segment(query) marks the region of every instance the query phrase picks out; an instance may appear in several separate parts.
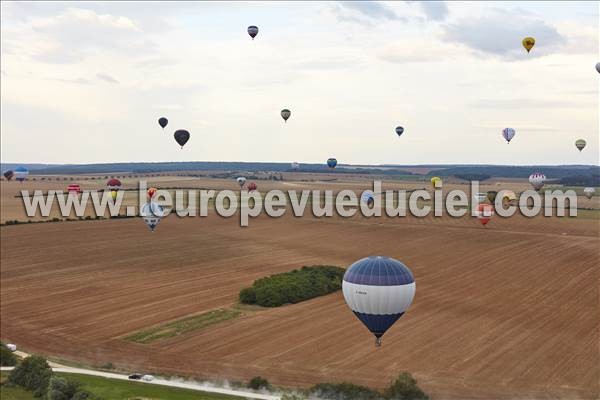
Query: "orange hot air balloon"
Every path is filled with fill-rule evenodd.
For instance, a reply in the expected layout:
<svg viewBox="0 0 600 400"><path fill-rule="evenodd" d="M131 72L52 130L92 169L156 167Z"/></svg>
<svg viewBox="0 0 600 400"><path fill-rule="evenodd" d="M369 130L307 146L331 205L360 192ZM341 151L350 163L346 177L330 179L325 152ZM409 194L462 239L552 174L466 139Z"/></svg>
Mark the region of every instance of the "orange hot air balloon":
<svg viewBox="0 0 600 400"><path fill-rule="evenodd" d="M489 221L490 221L493 214L494 214L493 207L491 204L479 204L478 208L477 217L481 224L485 227Z"/></svg>
<svg viewBox="0 0 600 400"><path fill-rule="evenodd" d="M148 198L151 200L157 191L157 189L153 187L150 187L147 191Z"/></svg>

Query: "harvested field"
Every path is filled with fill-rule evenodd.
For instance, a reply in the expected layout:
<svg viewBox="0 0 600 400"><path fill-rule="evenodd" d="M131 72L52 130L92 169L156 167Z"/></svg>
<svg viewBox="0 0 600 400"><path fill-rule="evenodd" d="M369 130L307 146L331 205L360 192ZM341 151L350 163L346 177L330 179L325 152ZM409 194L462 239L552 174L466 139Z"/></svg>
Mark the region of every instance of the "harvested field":
<svg viewBox="0 0 600 400"><path fill-rule="evenodd" d="M239 228L239 218L180 218L169 215L152 235L139 219L40 224L1 227L1 337L27 349L94 365L110 362L121 368L211 378L248 379L258 374L279 385L304 386L327 381L346 381L382 388L401 371L410 371L434 398L598 398L600 321L599 299L599 222L597 210L576 218L495 218L485 229L473 218L333 218L292 217L289 212L282 218L259 217L251 220L248 228ZM253 313L153 343L139 344L122 340L127 335L194 314L235 306L239 290L261 277L307 265L322 264L345 266L360 258L377 253L402 260L412 269L417 285L416 298L406 315L384 336L382 348L373 347L373 338L347 308L340 292L293 305ZM332 190L369 188L367 181L316 183L300 182L260 183L262 189L303 185ZM196 179L189 185L233 189L236 182ZM2 192L3 220L20 211ZM396 184L407 188L424 184L412 182Z"/></svg>

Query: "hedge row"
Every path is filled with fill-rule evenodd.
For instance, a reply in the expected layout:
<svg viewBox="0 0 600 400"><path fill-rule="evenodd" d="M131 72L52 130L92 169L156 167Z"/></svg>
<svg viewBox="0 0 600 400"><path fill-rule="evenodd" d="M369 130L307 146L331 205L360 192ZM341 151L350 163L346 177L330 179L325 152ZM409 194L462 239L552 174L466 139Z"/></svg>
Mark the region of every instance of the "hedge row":
<svg viewBox="0 0 600 400"><path fill-rule="evenodd" d="M341 268L333 266L306 266L299 269L284 273L274 275L256 280L251 287L246 288L240 291L239 296L241 302L247 304L256 304L265 307L276 307L290 303L295 303L333 292L341 289L342 281L345 270Z"/></svg>

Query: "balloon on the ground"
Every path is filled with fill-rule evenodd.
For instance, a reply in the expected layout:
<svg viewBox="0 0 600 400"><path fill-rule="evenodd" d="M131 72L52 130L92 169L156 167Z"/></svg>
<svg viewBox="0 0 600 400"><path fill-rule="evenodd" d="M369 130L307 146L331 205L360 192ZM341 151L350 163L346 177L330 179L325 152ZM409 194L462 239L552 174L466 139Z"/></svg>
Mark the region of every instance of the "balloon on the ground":
<svg viewBox="0 0 600 400"><path fill-rule="evenodd" d="M143 219L145 223L153 233L159 223L161 219L164 215L164 211L162 207L158 203L154 202L150 202L143 205L140 210L140 215Z"/></svg>
<svg viewBox="0 0 600 400"><path fill-rule="evenodd" d="M174 137L176 141L181 147L182 148L188 141L190 137L190 133L186 130L178 130L174 133Z"/></svg>
<svg viewBox="0 0 600 400"><path fill-rule="evenodd" d="M536 191L539 191L544 185L545 179L546 181L546 176L542 173L536 171L530 175L529 180L530 183Z"/></svg>
<svg viewBox="0 0 600 400"><path fill-rule="evenodd" d="M155 187L151 187L147 189L147 195L149 199L152 199L155 194L156 194L157 190Z"/></svg>
<svg viewBox="0 0 600 400"><path fill-rule="evenodd" d="M361 196L361 201L369 206L370 206L374 203L375 197L375 196L374 192L370 190L367 190L363 192Z"/></svg>
<svg viewBox="0 0 600 400"><path fill-rule="evenodd" d="M249 26L248 25L247 31L252 40L256 37L259 31L258 27L253 25Z"/></svg>
<svg viewBox="0 0 600 400"><path fill-rule="evenodd" d="M280 115L281 113L281 116L284 120L286 123L287 121L291 115L291 111L288 109L282 109Z"/></svg>
<svg viewBox="0 0 600 400"><path fill-rule="evenodd" d="M527 50L528 54L534 46L536 41L535 42L535 38L531 37L525 37L522 41L522 43L523 47Z"/></svg>
<svg viewBox="0 0 600 400"><path fill-rule="evenodd" d="M257 187L256 183L252 182L248 184L247 189L248 187L248 192L251 192L257 189Z"/></svg>
<svg viewBox="0 0 600 400"><path fill-rule="evenodd" d="M496 191L488 191L486 194L488 201L491 201L489 202L494 203L497 195L499 193Z"/></svg>
<svg viewBox="0 0 600 400"><path fill-rule="evenodd" d="M327 166L332 169L336 167L337 163L337 160L334 158L329 158L327 161Z"/></svg>
<svg viewBox="0 0 600 400"><path fill-rule="evenodd" d="M483 226L486 226L489 221L494 213L493 210L493 206L490 204L481 204L478 206L477 217L478 219Z"/></svg>
<svg viewBox="0 0 600 400"><path fill-rule="evenodd" d="M583 192L584 192L584 196L589 199L590 199L594 196L595 190L595 188L593 187L586 187Z"/></svg>
<svg viewBox="0 0 600 400"><path fill-rule="evenodd" d="M112 178L107 181L106 185L109 190L118 190L120 189L122 185L120 180L115 178Z"/></svg>
<svg viewBox="0 0 600 400"><path fill-rule="evenodd" d="M395 131L398 136L401 136L403 134L404 130L405 129L401 126L399 126L395 128Z"/></svg>
<svg viewBox="0 0 600 400"><path fill-rule="evenodd" d="M515 135L515 130L511 128L506 128L502 130L502 135L507 142L508 144L512 140Z"/></svg>
<svg viewBox="0 0 600 400"><path fill-rule="evenodd" d="M587 143L586 142L584 139L577 139L575 143L576 148L581 152L586 146Z"/></svg>
<svg viewBox="0 0 600 400"><path fill-rule="evenodd" d="M162 117L158 119L159 126L160 125L163 129L167 126L168 122L168 119L164 117Z"/></svg>
<svg viewBox="0 0 600 400"><path fill-rule="evenodd" d="M398 260L381 256L372 256L356 261L346 271L343 278L342 289L346 303L358 318L376 338L376 346L381 345L381 338L384 334L406 311L412 302L415 292L415 281L409 268Z"/></svg>
<svg viewBox="0 0 600 400"><path fill-rule="evenodd" d="M69 184L67 188L68 193L71 194L77 194L81 193L81 188L79 184Z"/></svg>
<svg viewBox="0 0 600 400"><path fill-rule="evenodd" d="M27 177L29 173L28 169L24 167L20 166L21 167L17 167L14 171L14 177L16 181L23 182Z"/></svg>
<svg viewBox="0 0 600 400"><path fill-rule="evenodd" d="M14 174L15 173L11 170L8 170L3 173L4 177L9 181L13 178Z"/></svg>
<svg viewBox="0 0 600 400"><path fill-rule="evenodd" d="M294 170L298 170L300 168L300 164L297 162L292 162L291 164L291 168Z"/></svg>
<svg viewBox="0 0 600 400"><path fill-rule="evenodd" d="M239 188L243 188L246 183L246 178L244 177L240 177L236 178L236 180L238 184L241 187Z"/></svg>
<svg viewBox="0 0 600 400"><path fill-rule="evenodd" d="M434 189L436 188L436 184L439 182L440 186L443 183L441 178L436 176L435 176L430 179L431 184Z"/></svg>

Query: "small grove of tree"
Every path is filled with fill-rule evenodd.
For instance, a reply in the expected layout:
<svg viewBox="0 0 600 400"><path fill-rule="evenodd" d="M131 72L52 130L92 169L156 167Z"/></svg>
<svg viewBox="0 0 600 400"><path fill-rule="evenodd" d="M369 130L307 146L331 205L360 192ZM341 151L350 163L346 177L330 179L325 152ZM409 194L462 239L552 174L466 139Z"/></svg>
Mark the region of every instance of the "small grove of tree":
<svg viewBox="0 0 600 400"><path fill-rule="evenodd" d="M90 399L88 400L96 399L96 397L86 390L81 389L80 383L56 376L54 376L50 379L47 394L47 400L83 400Z"/></svg>
<svg viewBox="0 0 600 400"><path fill-rule="evenodd" d="M8 378L8 383L20 386L30 391L33 391L35 397L41 397L45 395L47 391L52 372L51 368L43 357L34 355L26 358L12 370Z"/></svg>
<svg viewBox="0 0 600 400"><path fill-rule="evenodd" d="M255 376L249 381L248 386L250 388L256 390L265 389L269 389L272 387L271 386L267 379L263 378L259 376Z"/></svg>
<svg viewBox="0 0 600 400"><path fill-rule="evenodd" d="M421 389L417 386L417 382L408 372L404 372L399 375L383 393L364 386L356 385L348 383L324 383L318 384L309 389L310 394L322 399L341 400L429 400L429 396Z"/></svg>
<svg viewBox="0 0 600 400"><path fill-rule="evenodd" d="M341 268L333 266L316 266L306 267L299 269L284 273L272 275L255 281L252 286L241 290L239 294L239 298L242 303L249 304L257 304L264 307L277 307L289 303L295 303L333 292L341 289L342 281L345 270Z"/></svg>
<svg viewBox="0 0 600 400"><path fill-rule="evenodd" d="M4 343L0 343L0 366L15 366L17 363L17 358L14 354Z"/></svg>

